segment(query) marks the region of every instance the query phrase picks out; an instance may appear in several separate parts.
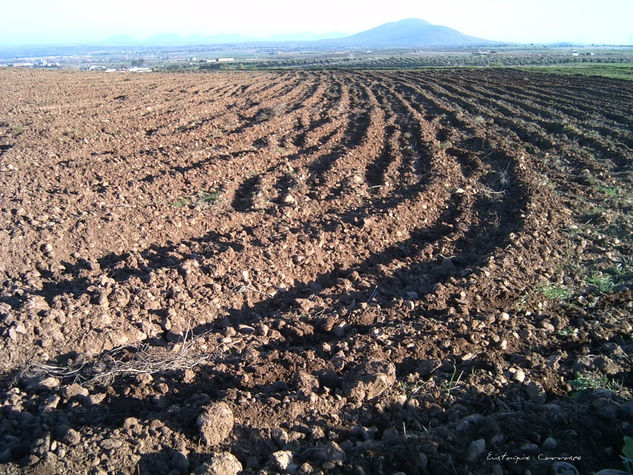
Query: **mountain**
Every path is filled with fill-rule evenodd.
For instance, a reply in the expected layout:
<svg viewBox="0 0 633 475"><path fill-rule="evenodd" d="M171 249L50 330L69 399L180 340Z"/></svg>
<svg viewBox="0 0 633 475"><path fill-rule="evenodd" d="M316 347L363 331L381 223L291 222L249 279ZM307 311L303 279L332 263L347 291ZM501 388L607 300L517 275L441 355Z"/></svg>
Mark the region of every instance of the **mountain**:
<svg viewBox="0 0 633 475"><path fill-rule="evenodd" d="M326 43L349 47L396 48L410 48L428 46L456 46L493 44L491 41L465 35L453 29L443 26L434 25L419 19L406 19L400 21L392 22L343 38L327 40L322 40L321 43Z"/></svg>

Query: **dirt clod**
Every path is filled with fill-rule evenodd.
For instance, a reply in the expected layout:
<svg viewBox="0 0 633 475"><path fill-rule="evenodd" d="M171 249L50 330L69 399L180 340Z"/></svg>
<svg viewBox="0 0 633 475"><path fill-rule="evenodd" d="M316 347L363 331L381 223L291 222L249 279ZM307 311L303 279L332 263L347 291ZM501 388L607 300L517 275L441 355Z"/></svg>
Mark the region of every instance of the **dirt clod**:
<svg viewBox="0 0 633 475"><path fill-rule="evenodd" d="M223 402L218 402L205 407L197 420L197 425L202 439L207 445L214 446L220 444L232 433L234 422L233 413L229 405Z"/></svg>
<svg viewBox="0 0 633 475"><path fill-rule="evenodd" d="M197 475L236 475L241 472L243 468L242 465L234 455L229 452L214 452L211 457L211 460L196 468L194 472Z"/></svg>

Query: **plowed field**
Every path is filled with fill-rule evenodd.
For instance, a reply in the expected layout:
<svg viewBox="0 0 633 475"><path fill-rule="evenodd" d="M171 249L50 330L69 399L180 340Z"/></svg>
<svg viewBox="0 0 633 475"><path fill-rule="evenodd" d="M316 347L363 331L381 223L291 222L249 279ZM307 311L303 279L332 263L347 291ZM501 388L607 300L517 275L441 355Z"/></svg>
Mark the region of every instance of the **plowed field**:
<svg viewBox="0 0 633 475"><path fill-rule="evenodd" d="M0 72L0 300L1 375L0 470L4 473L235 473L239 464L245 473L550 473L572 465L581 473L621 467L623 436L633 436L632 358L633 89L630 82L599 78L553 76L495 69L428 72L300 72L137 75L4 70Z"/></svg>

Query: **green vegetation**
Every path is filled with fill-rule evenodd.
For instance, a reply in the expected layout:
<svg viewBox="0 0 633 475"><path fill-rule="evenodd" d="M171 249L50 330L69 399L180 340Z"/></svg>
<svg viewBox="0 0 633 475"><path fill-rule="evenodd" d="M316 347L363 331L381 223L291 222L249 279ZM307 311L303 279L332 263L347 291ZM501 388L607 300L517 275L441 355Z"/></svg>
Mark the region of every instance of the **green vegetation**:
<svg viewBox="0 0 633 475"><path fill-rule="evenodd" d="M620 392L622 389L622 384L609 379L605 376L601 376L590 373L576 373L576 379L568 381L575 392L580 392L591 389L607 389L613 392Z"/></svg>
<svg viewBox="0 0 633 475"><path fill-rule="evenodd" d="M221 191L222 190L218 189L213 191L205 191L199 192L198 197L198 202L203 203L209 204L213 204L217 202L217 201L221 195Z"/></svg>
<svg viewBox="0 0 633 475"><path fill-rule="evenodd" d="M404 394L408 397L410 397L415 394L421 389L422 385L417 383L407 383L406 381L402 381L401 384L401 388Z"/></svg>
<svg viewBox="0 0 633 475"><path fill-rule="evenodd" d="M554 284L548 283L539 287L538 291L545 297L550 300L560 301L569 299L574 293L567 287L561 284Z"/></svg>
<svg viewBox="0 0 633 475"><path fill-rule="evenodd" d="M593 62L589 63L575 63L559 64L548 66L530 66L522 67L521 69L532 72L548 73L555 74L570 74L594 76L599 76L618 79L633 80L633 64L627 63L602 63Z"/></svg>
<svg viewBox="0 0 633 475"><path fill-rule="evenodd" d="M557 335L563 337L570 337L577 336L579 331L578 328L574 328L569 327L559 330L558 329Z"/></svg>
<svg viewBox="0 0 633 475"><path fill-rule="evenodd" d="M211 206L217 203L222 193L221 187L215 190L200 190L197 194L179 198L170 205L181 208L186 207L198 207Z"/></svg>
<svg viewBox="0 0 633 475"><path fill-rule="evenodd" d="M460 381L463 374L462 370L457 377L457 369L456 365L453 365L453 370L450 379L447 381L443 381L441 385L442 390L446 392L446 400L450 399L451 393L456 387Z"/></svg>
<svg viewBox="0 0 633 475"><path fill-rule="evenodd" d="M613 290L614 284L611 276L600 271L594 271L587 277L586 282L590 285L594 287L599 293L604 293Z"/></svg>
<svg viewBox="0 0 633 475"><path fill-rule="evenodd" d="M599 186L598 185L597 190L603 193L610 198L614 198L617 197L620 192L620 190L616 187Z"/></svg>

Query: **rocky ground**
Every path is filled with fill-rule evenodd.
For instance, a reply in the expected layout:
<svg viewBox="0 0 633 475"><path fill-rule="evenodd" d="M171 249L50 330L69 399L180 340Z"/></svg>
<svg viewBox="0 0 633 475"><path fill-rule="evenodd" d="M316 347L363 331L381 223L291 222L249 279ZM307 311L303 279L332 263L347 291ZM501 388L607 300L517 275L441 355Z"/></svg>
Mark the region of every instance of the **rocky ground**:
<svg viewBox="0 0 633 475"><path fill-rule="evenodd" d="M166 74L82 73L0 70L0 415L0 473L243 473L570 474L623 469L624 436L633 436L631 379L633 285L632 90L628 82L596 78L540 75L508 70Z"/></svg>

